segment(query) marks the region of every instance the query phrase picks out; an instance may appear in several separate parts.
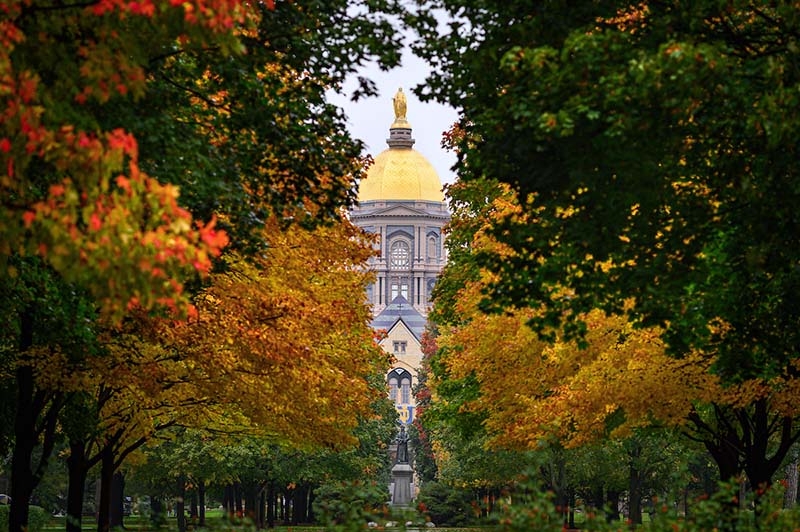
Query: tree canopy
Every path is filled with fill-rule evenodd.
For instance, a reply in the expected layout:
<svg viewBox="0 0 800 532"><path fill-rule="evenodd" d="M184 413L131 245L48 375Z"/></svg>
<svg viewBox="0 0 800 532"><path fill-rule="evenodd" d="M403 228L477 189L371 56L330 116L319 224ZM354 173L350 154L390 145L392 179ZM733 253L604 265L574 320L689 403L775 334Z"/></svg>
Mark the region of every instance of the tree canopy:
<svg viewBox="0 0 800 532"><path fill-rule="evenodd" d="M25 527L30 492L42 476L59 431L68 430L77 450L91 436L103 439L125 428L125 442L135 445L165 423L234 420L253 424L284 439L312 445L353 444L354 417L367 416L376 393L367 380L385 361L368 333L366 307L350 294L363 290L362 262L370 252L367 240L343 219L341 210L352 204L364 165L361 142L348 136L343 112L326 101L326 90L341 91L341 81L370 59L388 67L399 62L397 39L390 17L402 10L394 0L345 1L243 2L239 0L38 2L6 1L0 8L0 289L10 299L2 314L3 404L14 404L11 530ZM68 426L58 420L86 407L86 426ZM298 252L303 245L326 258L324 264ZM370 80L362 80L358 95L376 92ZM203 328L203 341L187 349L187 340ZM315 378L315 393L297 393ZM317 421L298 424L298 412ZM242 393L266 400L259 404Z"/></svg>
<svg viewBox="0 0 800 532"><path fill-rule="evenodd" d="M771 383L744 403L716 410L702 426L703 440L727 477L744 467L754 484L768 481L787 449L800 437L794 410L783 408L784 381L797 378L798 282L797 193L798 66L796 41L800 20L792 3L642 2L556 3L430 0L409 21L421 34L415 49L434 64L434 72L418 93L456 106L463 116L450 140L459 154L458 179L471 185L473 194L467 201L477 213L492 208L493 221L481 230L495 242L491 247L468 243L471 263L484 271L479 306L487 312L533 309L525 318L532 330L548 341L577 339L579 347L591 346L593 312L627 316L637 328L659 327L667 354L688 364L699 351L714 358L708 370L724 389L758 382ZM516 208L487 207L494 196L479 191L494 184L509 184L520 199ZM432 9L444 9L452 19L447 32L438 27Z"/></svg>

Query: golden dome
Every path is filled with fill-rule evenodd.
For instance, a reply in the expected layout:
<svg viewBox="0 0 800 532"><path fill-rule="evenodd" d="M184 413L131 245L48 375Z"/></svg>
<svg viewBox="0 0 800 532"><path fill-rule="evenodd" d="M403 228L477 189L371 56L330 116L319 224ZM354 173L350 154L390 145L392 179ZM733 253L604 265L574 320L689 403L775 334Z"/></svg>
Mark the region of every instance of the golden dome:
<svg viewBox="0 0 800 532"><path fill-rule="evenodd" d="M427 159L418 152L410 148L389 148L378 155L369 169L366 178L361 181L359 187L359 202L378 200L418 200L443 202L442 184L435 169Z"/></svg>
<svg viewBox="0 0 800 532"><path fill-rule="evenodd" d="M411 133L411 127L406 118L407 99L400 88L393 99L395 119L390 128L390 138L386 141L391 147L375 157L373 165L368 169L366 178L359 183L359 202L379 200L418 200L443 202L442 184L434 168L426 158L411 148L414 143Z"/></svg>

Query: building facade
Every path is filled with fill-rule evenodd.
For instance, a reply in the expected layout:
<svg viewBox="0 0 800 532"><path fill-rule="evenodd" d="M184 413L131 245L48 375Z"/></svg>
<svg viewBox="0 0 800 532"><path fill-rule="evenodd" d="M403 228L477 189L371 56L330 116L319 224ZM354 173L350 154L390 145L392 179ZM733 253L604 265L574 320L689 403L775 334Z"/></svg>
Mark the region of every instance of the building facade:
<svg viewBox="0 0 800 532"><path fill-rule="evenodd" d="M411 391L416 382L422 356L420 341L425 328L433 287L447 259L443 239L443 227L450 218L440 179L430 162L413 148L412 128L405 115L405 97L400 89L394 99L395 119L389 128L388 148L376 156L366 178L359 184L359 204L349 213L354 224L377 236L377 256L372 258L369 266L376 274L375 282L367 289L367 297L373 308L373 329L387 331L382 347L394 355L395 364L387 376L388 389L404 423L409 424L413 421L415 403Z"/></svg>
<svg viewBox="0 0 800 532"><path fill-rule="evenodd" d="M447 259L443 238L443 228L450 218L440 179L430 162L413 148L414 142L411 126L406 117L406 100L401 88L393 99L395 118L389 129L388 148L375 157L366 177L359 185L358 206L352 209L350 216L354 224L376 235L377 256L371 259L369 266L376 275L375 282L367 289L367 298L373 309L373 328L387 332L381 346L394 356L394 363L386 378L388 393L398 411L402 423L408 425L413 421L416 407L412 389L417 384L418 372L422 360L421 339L426 325L433 287ZM405 493L405 485L398 491L397 483L401 480L395 479L394 492Z"/></svg>

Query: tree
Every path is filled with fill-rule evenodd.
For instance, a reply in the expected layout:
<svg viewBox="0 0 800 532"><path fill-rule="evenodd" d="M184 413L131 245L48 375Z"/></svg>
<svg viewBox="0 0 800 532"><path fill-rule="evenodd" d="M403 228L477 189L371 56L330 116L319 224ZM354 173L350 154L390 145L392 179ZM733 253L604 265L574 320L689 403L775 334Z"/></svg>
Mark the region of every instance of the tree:
<svg viewBox="0 0 800 532"><path fill-rule="evenodd" d="M489 232L513 253L482 252L475 260L496 276L486 287L485 308L542 307L540 314L529 317L534 330L552 340L559 325L568 339L585 334L584 318L594 309L627 314L640 326L661 326L667 350L679 360L698 350L714 353L714 364L707 369L726 387L761 381L768 386L745 402L720 408L708 418L690 416L725 477L744 469L753 485L768 483L799 433L794 410L781 407L785 381L795 380L798 323L797 222L793 209L797 199L797 95L798 65L793 52L798 20L789 2L763 6L746 2L656 3L611 2L570 6L524 2L482 3L443 0L424 3L426 7L442 7L455 18L449 33L435 30L434 19L424 10L410 21L422 34L416 50L435 62L435 72L421 92L460 107L459 177L465 181L496 180L518 189L524 216L513 213L497 222Z"/></svg>
<svg viewBox="0 0 800 532"><path fill-rule="evenodd" d="M354 2L268 2L197 0L188 2L95 0L90 2L42 4L11 0L0 7L0 98L5 115L0 126L0 274L4 289L16 294L52 292L51 286L83 297L75 309L77 330L95 332L86 319L119 324L132 309L187 312L193 290L184 289L184 281L204 277L231 236L239 250L263 249L263 221L273 216L310 225L337 217L339 208L354 200L352 185L361 172L360 145L344 132L342 112L324 101L325 90L373 56L386 65L397 63L396 38L384 13L397 9L393 2L368 2L369 12L354 18L348 11ZM35 382L28 359L37 350L61 350L61 344L41 342L52 331L38 330L52 306L34 307L41 299L20 297L4 317L12 333L3 342L4 364L14 368L16 415L11 531L25 526L29 496L47 462L58 415L73 389L45 389ZM31 466L32 449L44 434L41 464ZM375 92L365 79L361 92ZM177 185L185 192L179 204ZM215 214L226 230L218 230Z"/></svg>
<svg viewBox="0 0 800 532"><path fill-rule="evenodd" d="M376 345L368 325L369 309L363 302L350 296L363 291L370 277L368 271L360 269L373 251L366 235L346 220L311 230L296 225L281 231L278 219L274 217L267 222L264 237L269 244L268 250L249 262L236 252L226 256L226 272L211 275L211 284L199 293L196 300L197 316L185 322L161 321L155 338L169 350L186 358L196 381L205 388L203 396L234 409L249 419L256 420L261 430L282 441L291 441L303 447L353 444L352 430L357 424L359 415L369 415L371 402L382 393L368 382L368 377L382 370L388 359Z"/></svg>

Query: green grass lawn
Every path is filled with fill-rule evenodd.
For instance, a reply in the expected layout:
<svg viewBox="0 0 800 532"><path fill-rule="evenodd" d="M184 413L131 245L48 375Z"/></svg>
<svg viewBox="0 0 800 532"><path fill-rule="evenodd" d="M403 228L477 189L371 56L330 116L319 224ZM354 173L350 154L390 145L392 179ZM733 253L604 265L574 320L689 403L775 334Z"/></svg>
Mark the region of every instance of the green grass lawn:
<svg viewBox="0 0 800 532"><path fill-rule="evenodd" d="M177 526L175 518L169 518L166 526L155 530L147 518L137 515L133 515L125 518L125 529L130 532L153 532L157 530L161 532L177 532ZM229 524L222 525L222 511L214 510L206 513L209 526L207 530L218 532L234 532L239 527L233 527ZM324 528L317 526L276 526L273 530L280 532L324 532ZM65 528L65 517L53 517L45 528L43 532L63 532ZM476 527L468 528L436 528L431 530L442 532L482 532L486 528ZM96 525L92 517L84 517L82 524L82 531L96 531Z"/></svg>
<svg viewBox="0 0 800 532"><path fill-rule="evenodd" d="M129 532L177 532L177 523L175 517L169 517L165 526L155 529L147 516L137 515L132 515L124 518L125 530ZM201 529L210 532L232 532L253 530L247 527L234 526L225 520L223 510L214 509L206 511L206 518L207 528ZM324 532L324 528L319 526L276 526L273 530L280 532ZM64 532L66 517L52 517L42 532ZM484 532L487 527L450 528L438 527L432 530L443 532ZM96 524L92 516L85 516L82 521L82 530L87 532L96 530Z"/></svg>

